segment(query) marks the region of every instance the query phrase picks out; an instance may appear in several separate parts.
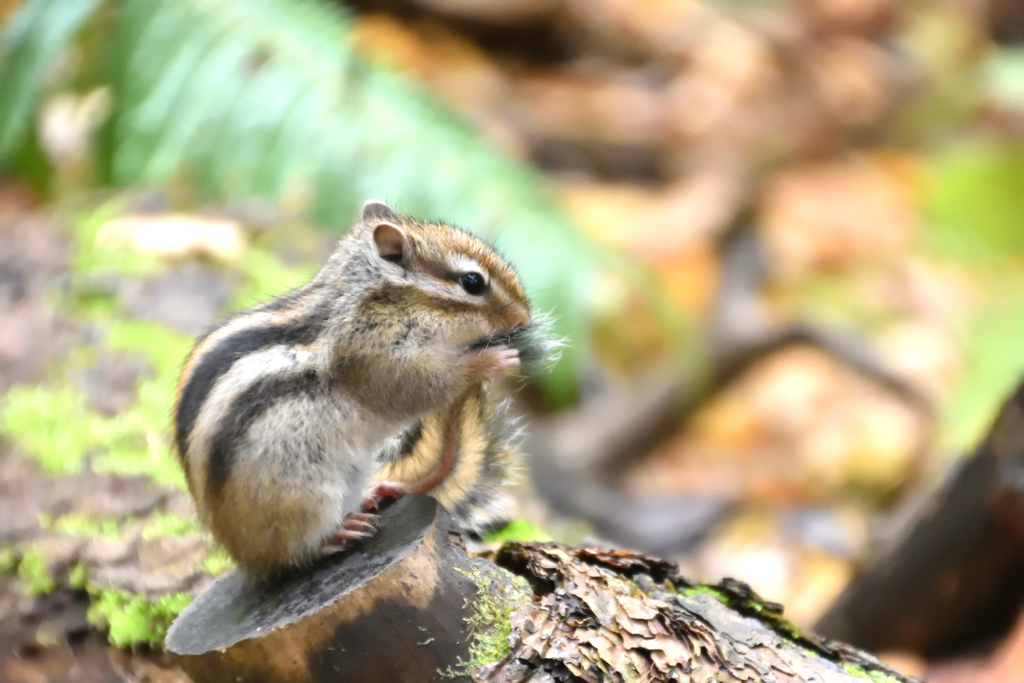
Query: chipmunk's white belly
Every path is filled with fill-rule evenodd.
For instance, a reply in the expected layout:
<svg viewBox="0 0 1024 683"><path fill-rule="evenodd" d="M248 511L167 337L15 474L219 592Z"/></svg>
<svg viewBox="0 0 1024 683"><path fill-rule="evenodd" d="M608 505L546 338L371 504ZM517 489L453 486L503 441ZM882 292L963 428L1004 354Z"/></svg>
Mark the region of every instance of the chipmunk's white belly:
<svg viewBox="0 0 1024 683"><path fill-rule="evenodd" d="M386 442L402 429L405 425L398 426L371 413L349 399L334 395L330 407L325 407L330 413L325 423L326 452L337 455L327 458L325 466L329 479L324 481L323 486L332 489L341 496L342 515L357 511L370 486L372 476L379 465L376 456Z"/></svg>
<svg viewBox="0 0 1024 683"><path fill-rule="evenodd" d="M407 426L384 419L369 411L339 388L314 386L309 391L301 390L281 396L251 420L232 447L229 479L236 471L244 471L247 478L267 483L259 488L268 492L275 486L280 487L282 497L308 496L331 500L340 520L345 514L358 510L377 466L376 455L387 441ZM205 495L207 470L212 444L219 431L229 428L240 405L259 400L268 383L284 380L312 370L314 360L307 351L281 345L260 350L237 360L212 389L193 430L188 453L197 496Z"/></svg>

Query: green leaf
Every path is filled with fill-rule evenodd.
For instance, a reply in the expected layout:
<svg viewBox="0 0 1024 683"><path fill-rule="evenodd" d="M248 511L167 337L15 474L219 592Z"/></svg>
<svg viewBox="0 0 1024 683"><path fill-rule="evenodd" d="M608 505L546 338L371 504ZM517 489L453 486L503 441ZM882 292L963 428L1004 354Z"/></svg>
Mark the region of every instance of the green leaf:
<svg viewBox="0 0 1024 683"><path fill-rule="evenodd" d="M926 213L933 228L928 235L931 249L935 254L960 260L997 257L1024 250L1024 199L1020 189L1024 187L1024 146L977 142L955 148L930 162L926 202Z"/></svg>
<svg viewBox="0 0 1024 683"><path fill-rule="evenodd" d="M27 0L12 17L0 35L0 165L11 164L11 158L23 144L42 92L47 82L47 72L98 6L98 0Z"/></svg>
<svg viewBox="0 0 1024 683"><path fill-rule="evenodd" d="M524 542L539 541L543 542L552 540L550 535L539 526L523 520L513 520L500 529L490 533L485 536L485 540L490 543L515 541Z"/></svg>
<svg viewBox="0 0 1024 683"><path fill-rule="evenodd" d="M111 22L97 22L98 34L81 45L83 63L106 65L78 74L81 88L110 87L112 111L93 142L101 182L121 186L145 186L185 182L207 197L226 200L260 197L303 208L324 227L344 231L366 198L382 198L414 216L452 221L491 242L515 264L539 311L555 314L555 333L570 341L546 383L556 404L573 398L577 365L587 343L589 321L597 306L595 282L601 273L613 268L607 254L577 231L547 193L538 173L491 148L471 127L403 78L358 59L351 51L348 18L336 5L319 0L109 0ZM30 0L8 28L0 48L6 86L0 105L0 143L14 144L29 119L43 81L42 73L97 5L97 0L69 3L58 0Z"/></svg>
<svg viewBox="0 0 1024 683"><path fill-rule="evenodd" d="M985 69L991 97L998 103L1012 107L1024 107L1024 49L1002 47L993 50L985 65Z"/></svg>
<svg viewBox="0 0 1024 683"><path fill-rule="evenodd" d="M984 140L958 146L930 160L925 211L932 228L927 234L929 252L943 260L955 262L970 277L976 302L968 325L968 356L963 377L958 382L943 419L943 440L949 448L968 449L982 437L992 416L1024 371L1024 200L1020 191L1024 184L1024 145L1000 144Z"/></svg>
<svg viewBox="0 0 1024 683"><path fill-rule="evenodd" d="M985 299L972 317L969 326L968 348L964 375L957 384L951 401L942 420L944 445L960 450L970 449L983 438L1002 402L1010 395L1024 373L1024 264L1019 261L981 264L973 272L972 278L979 286L981 296Z"/></svg>

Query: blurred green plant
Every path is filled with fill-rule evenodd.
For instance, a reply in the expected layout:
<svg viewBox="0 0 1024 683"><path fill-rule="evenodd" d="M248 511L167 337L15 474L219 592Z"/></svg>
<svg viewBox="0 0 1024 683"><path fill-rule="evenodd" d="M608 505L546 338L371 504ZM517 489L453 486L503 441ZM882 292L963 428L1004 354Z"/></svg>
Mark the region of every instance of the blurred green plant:
<svg viewBox="0 0 1024 683"><path fill-rule="evenodd" d="M985 76L992 100L999 105L1019 108L1024 107L1024 48L1014 47L1000 47L992 50L985 64Z"/></svg>
<svg viewBox="0 0 1024 683"><path fill-rule="evenodd" d="M1024 251L1024 202L1021 191L1024 178L1024 146L995 142L976 141L952 147L932 159L929 170L927 193L927 211L931 226L928 235L930 249L936 256L959 259L987 259L1011 256Z"/></svg>
<svg viewBox="0 0 1024 683"><path fill-rule="evenodd" d="M402 78L353 56L347 16L336 6L315 0L115 0L68 3L57 0L26 0L0 35L0 167L12 168L40 145L33 121L48 86L48 78L62 55L74 49L71 72L64 80L80 93L108 89L111 108L92 145L99 182L109 185L134 187L181 182L207 196L230 201L258 197L300 205L318 223L334 230L344 229L366 197L381 198L414 215L441 218L465 226L496 245L517 267L539 310L555 312L557 333L572 341L545 382L551 400L561 404L574 397L576 370L586 342L596 276L610 264L603 251L581 236L546 194L536 173L492 149L467 125Z"/></svg>
<svg viewBox="0 0 1024 683"><path fill-rule="evenodd" d="M119 214L120 203L112 200L71 221L73 243L70 285L60 303L66 314L104 331L102 348L112 352L144 357L151 370L138 384L138 401L130 408L112 417L88 409L86 393L72 381L72 374L94 360L96 349L78 347L65 359L52 365L49 383L15 386L0 401L0 436L18 445L21 453L36 460L47 472L74 473L87 465L98 471L146 475L158 482L185 488L184 479L167 437L173 397L182 362L193 342L189 336L154 322L138 320L120 308L116 297L108 291L94 291L91 280L158 273L169 267L166 260L116 248L98 248L95 237L102 223ZM305 282L313 272L309 264L287 266L262 246L253 245L232 265L241 282L233 306L242 307Z"/></svg>
<svg viewBox="0 0 1024 683"><path fill-rule="evenodd" d="M47 72L97 8L99 0L83 0L70 3L59 0L37 0L15 13L4 29L0 43L0 160L10 163L12 154L20 151L29 135L37 102L47 82Z"/></svg>
<svg viewBox="0 0 1024 683"><path fill-rule="evenodd" d="M18 573L23 583L25 594L30 597L51 593L56 587L55 580L46 563L46 558L38 548L32 547L25 551L18 566Z"/></svg>
<svg viewBox="0 0 1024 683"><path fill-rule="evenodd" d="M190 604L193 598L188 593L173 593L154 599L110 589L90 589L94 599L87 612L89 623L108 630L109 641L118 648L147 644L153 647L161 647L167 630L174 618Z"/></svg>
<svg viewBox="0 0 1024 683"><path fill-rule="evenodd" d="M943 151L929 160L925 204L929 226L926 251L938 259L952 261L967 272L977 291L966 335L968 350L965 375L960 379L943 421L943 440L950 448L968 449L982 437L1001 401L1013 390L1024 370L1024 194L1024 145L1009 145L1001 141L972 140Z"/></svg>
<svg viewBox="0 0 1024 683"><path fill-rule="evenodd" d="M552 536L542 528L530 522L523 520L513 520L500 529L485 535L484 539L489 543L520 542L544 542L552 540Z"/></svg>

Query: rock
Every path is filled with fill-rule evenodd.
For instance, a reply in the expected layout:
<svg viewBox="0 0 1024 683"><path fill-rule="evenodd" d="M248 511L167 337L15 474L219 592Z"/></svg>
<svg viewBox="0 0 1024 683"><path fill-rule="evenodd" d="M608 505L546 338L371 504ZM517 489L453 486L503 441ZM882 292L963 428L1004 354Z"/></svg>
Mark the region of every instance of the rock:
<svg viewBox="0 0 1024 683"><path fill-rule="evenodd" d="M66 321L39 298L22 296L17 301L6 306L0 305L0 318L3 322L0 326L0 394L14 385L36 381L43 378L50 364L65 354L67 348L71 329ZM10 293L16 293L20 285L16 285Z"/></svg>
<svg viewBox="0 0 1024 683"><path fill-rule="evenodd" d="M221 218L212 218L186 214L137 215L118 217L109 221L100 228L96 236L97 245L103 248L126 248L142 253L166 257L181 258L188 256L204 256L225 260L233 260L241 254L246 244L245 236L241 226L238 222Z"/></svg>
<svg viewBox="0 0 1024 683"><path fill-rule="evenodd" d="M136 555L138 539L134 538L94 538L83 551L81 558L83 564L92 567L99 567L120 565L133 559Z"/></svg>
<svg viewBox="0 0 1024 683"><path fill-rule="evenodd" d="M105 415L113 416L133 406L137 399L137 382L143 375L152 375L152 368L144 357L112 353L101 353L96 362L77 377L78 383L87 395L87 404L89 408Z"/></svg>
<svg viewBox="0 0 1024 683"><path fill-rule="evenodd" d="M234 285L230 277L209 266L198 263L188 263L156 277L124 280L120 284L119 298L126 309L133 315L141 319L162 323L194 335L200 334L220 318L234 291Z"/></svg>

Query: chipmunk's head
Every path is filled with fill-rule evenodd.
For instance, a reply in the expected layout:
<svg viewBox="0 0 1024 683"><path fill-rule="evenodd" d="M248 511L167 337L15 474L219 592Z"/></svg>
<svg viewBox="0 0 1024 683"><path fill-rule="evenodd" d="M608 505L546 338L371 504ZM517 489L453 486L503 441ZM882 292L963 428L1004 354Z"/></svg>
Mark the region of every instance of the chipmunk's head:
<svg viewBox="0 0 1024 683"><path fill-rule="evenodd" d="M397 352L410 360L419 352L439 347L444 357L464 367L477 368L483 376L497 377L518 366L516 353L498 341L531 323L531 307L515 272L509 264L490 247L464 231L442 223L422 222L400 214L382 202L369 200L364 207L355 237L370 246L370 256L376 260L380 275L380 285L366 298L364 312L368 318L392 320L393 334L387 335ZM400 320L386 312L401 311Z"/></svg>

